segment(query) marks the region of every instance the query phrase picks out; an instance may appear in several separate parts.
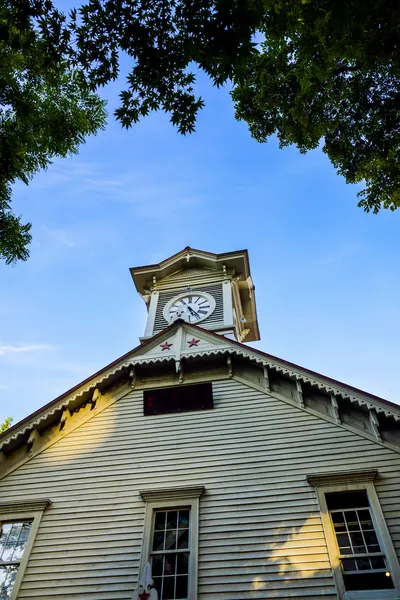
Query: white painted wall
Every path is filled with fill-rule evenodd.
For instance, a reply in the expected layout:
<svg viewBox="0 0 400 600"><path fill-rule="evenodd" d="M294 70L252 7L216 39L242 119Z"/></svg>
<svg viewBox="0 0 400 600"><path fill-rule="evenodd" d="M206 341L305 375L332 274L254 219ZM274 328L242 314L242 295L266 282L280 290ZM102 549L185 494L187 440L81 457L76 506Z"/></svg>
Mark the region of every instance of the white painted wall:
<svg viewBox="0 0 400 600"><path fill-rule="evenodd" d="M149 488L197 484L207 489L200 501L199 572L199 600L239 600L272 598L337 599L321 524L315 491L306 483L306 473L363 468L378 468L376 488L396 550L400 554L399 454L309 413L233 380L214 383L215 408L210 411L143 417L141 391L132 392L0 481L0 499L49 498L53 503L43 516L18 598L42 600L129 600L137 581L145 506L137 491Z"/></svg>

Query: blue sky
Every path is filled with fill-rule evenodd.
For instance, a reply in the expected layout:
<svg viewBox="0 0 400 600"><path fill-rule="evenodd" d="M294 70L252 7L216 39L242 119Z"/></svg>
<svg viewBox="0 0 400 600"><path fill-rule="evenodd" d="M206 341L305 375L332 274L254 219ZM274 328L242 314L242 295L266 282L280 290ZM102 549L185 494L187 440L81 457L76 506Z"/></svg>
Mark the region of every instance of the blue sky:
<svg viewBox="0 0 400 600"><path fill-rule="evenodd" d="M10 414L16 422L137 345L139 336L143 334L146 316L145 305L135 291L128 267L156 262L187 246L218 252L248 248L255 285L261 336L258 348L398 403L398 364L400 337L398 302L399 293L400 213L365 214L357 205L357 187L346 185L319 149L302 157L294 147L280 151L275 140L261 146L250 137L245 124L236 122L228 90L215 90L204 76L199 78L198 89L206 102L193 136L181 137L163 114L154 114L129 131L122 130L112 116L119 85L108 88L103 95L110 99L108 129L87 141L78 156L55 162L49 170L37 176L29 187L17 184L14 195L15 211L34 224L30 259L12 268L0 264L0 421Z"/></svg>

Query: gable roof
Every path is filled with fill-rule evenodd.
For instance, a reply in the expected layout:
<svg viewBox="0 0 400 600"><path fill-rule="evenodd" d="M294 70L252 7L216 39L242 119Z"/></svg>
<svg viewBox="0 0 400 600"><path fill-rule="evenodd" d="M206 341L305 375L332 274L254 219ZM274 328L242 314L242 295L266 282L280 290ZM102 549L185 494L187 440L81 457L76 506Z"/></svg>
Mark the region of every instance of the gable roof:
<svg viewBox="0 0 400 600"><path fill-rule="evenodd" d="M195 360L204 356L236 355L291 377L298 381L309 383L328 393L336 394L354 403L400 421L400 406L374 395L292 363L202 328L197 325L189 324L181 320L177 320L165 329L147 340L30 415L23 419L0 435L0 448L27 435L31 430L55 421L66 408L73 409L91 397L98 386L107 385L137 365L162 363L170 361L176 364L178 369L183 360Z"/></svg>

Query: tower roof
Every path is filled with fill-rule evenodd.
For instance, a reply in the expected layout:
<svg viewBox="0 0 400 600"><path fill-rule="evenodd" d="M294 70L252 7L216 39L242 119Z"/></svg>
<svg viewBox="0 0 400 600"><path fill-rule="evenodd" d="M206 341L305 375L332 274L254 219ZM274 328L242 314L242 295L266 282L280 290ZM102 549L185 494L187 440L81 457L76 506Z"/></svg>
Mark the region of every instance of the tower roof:
<svg viewBox="0 0 400 600"><path fill-rule="evenodd" d="M148 289L152 286L153 278L162 279L172 274L177 271L187 268L203 268L222 271L224 266L228 269L232 271L244 281L251 277L248 254L248 250L240 250L218 254L192 248L188 246L157 264L153 264L129 268L138 293L142 295L148 294Z"/></svg>

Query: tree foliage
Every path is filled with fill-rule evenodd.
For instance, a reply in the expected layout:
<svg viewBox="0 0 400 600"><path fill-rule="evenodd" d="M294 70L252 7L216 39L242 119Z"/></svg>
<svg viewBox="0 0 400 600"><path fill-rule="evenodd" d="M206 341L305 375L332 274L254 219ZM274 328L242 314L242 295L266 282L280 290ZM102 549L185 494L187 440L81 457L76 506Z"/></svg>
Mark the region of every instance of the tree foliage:
<svg viewBox="0 0 400 600"><path fill-rule="evenodd" d="M11 417L7 417L3 423L0 423L0 434L7 430L10 427L13 420L13 418Z"/></svg>
<svg viewBox="0 0 400 600"><path fill-rule="evenodd" d="M323 141L323 150L348 183L366 182L366 188L359 193L361 206L367 211L378 212L381 207L395 210L400 204L400 4L392 0L355 0L348 2L329 0L312 0L290 1L279 0L271 2L260 28L264 38L260 51L249 60L245 75L239 78L233 94L237 118L246 120L253 136L260 141L266 141L270 135L276 134L282 146L295 143L302 153L315 148Z"/></svg>
<svg viewBox="0 0 400 600"><path fill-rule="evenodd" d="M193 66L200 67L209 75L215 85L219 85L236 76L244 66L256 47L251 38L260 19L262 3L257 0L221 0L117 0L90 0L77 11L72 12L74 34L76 38L76 62L85 69L94 87L106 84L118 77L122 52L132 59L132 68L127 77L127 89L120 94L121 105L116 112L116 116L124 127L129 127L151 111L161 109L170 114L172 123L178 127L179 132L185 134L193 131L197 113L203 105L202 99L196 96L193 85L195 80Z"/></svg>
<svg viewBox="0 0 400 600"><path fill-rule="evenodd" d="M121 50L132 58L132 69L127 79L127 89L121 93L121 105L116 114L123 126L128 127L152 110L162 109L171 114L171 120L182 133L192 132L202 100L195 95L193 65L204 70L217 86L231 79L237 118L247 122L252 135L262 143L275 134L283 146L295 143L302 153L321 145L333 164L349 183L367 182L361 194L360 206L376 212L382 207L394 209L400 205L400 72L400 4L394 0L266 0L121 0L89 0L74 17L78 62L87 70L93 86L102 85L117 77ZM254 33L264 40L256 50Z"/></svg>
<svg viewBox="0 0 400 600"><path fill-rule="evenodd" d="M64 157L71 153L76 153L87 135L94 133L105 124L105 105L89 88L82 70L72 69L69 55L70 45L70 34L65 25L65 17L55 9L49 0L3 0L0 4L0 256L8 264L29 257L28 246L31 240L30 223L23 224L20 217L13 214L11 207L11 185L19 180L27 184L37 171L47 167L54 157Z"/></svg>
<svg viewBox="0 0 400 600"><path fill-rule="evenodd" d="M366 182L358 203L367 211L378 212L382 207L394 210L400 203L400 5L393 0L199 0L89 0L71 13L69 23L49 0L1 0L0 7L0 256L10 263L27 257L31 226L12 213L10 201L11 185L19 179L27 183L40 168L45 168L54 157L76 152L86 136L104 125L104 105L95 94L95 90L119 77L121 56L128 56L132 64L115 116L126 129L153 110L165 110L182 135L192 132L203 101L195 91L195 70L202 69L217 87L231 81L237 118L246 121L254 138L261 142L276 134L282 147L294 143L303 153L320 145L338 171L350 183Z"/></svg>

